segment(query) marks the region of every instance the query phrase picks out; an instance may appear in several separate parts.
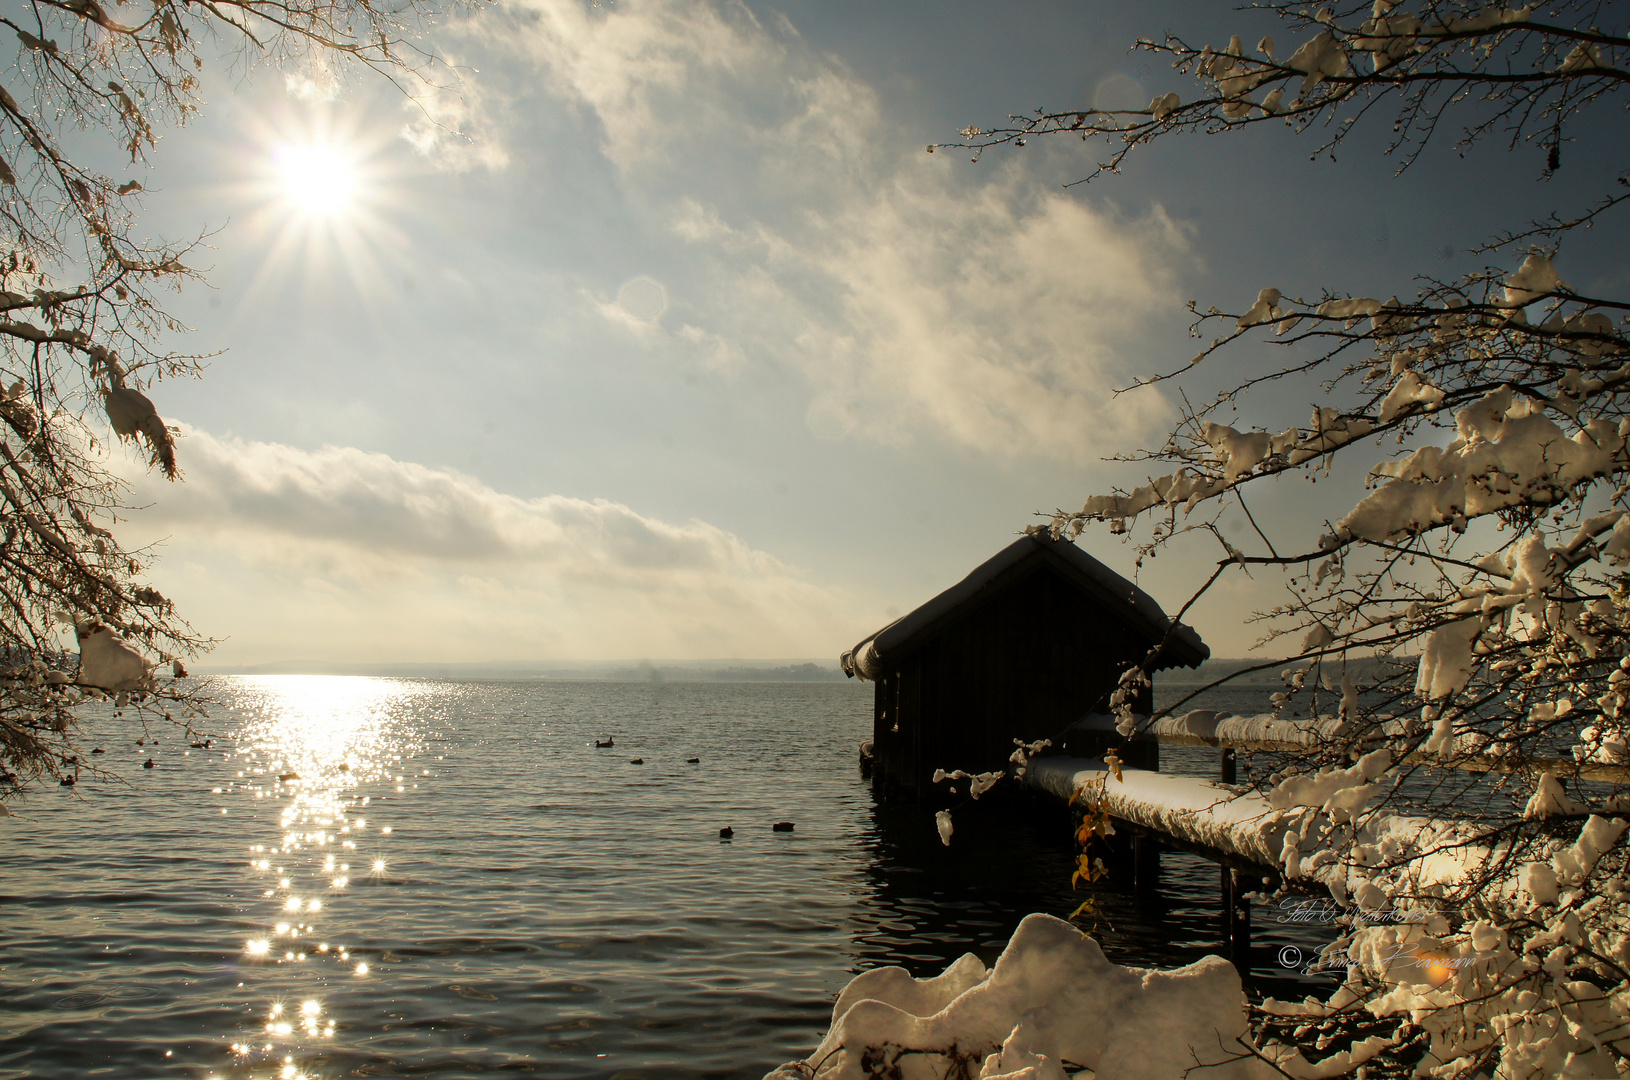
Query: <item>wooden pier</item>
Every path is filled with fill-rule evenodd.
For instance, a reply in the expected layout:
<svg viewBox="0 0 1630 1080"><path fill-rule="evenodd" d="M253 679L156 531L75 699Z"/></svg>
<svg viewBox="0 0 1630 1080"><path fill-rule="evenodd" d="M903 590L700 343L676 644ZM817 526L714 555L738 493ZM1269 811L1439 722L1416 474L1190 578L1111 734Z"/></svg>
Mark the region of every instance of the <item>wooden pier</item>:
<svg viewBox="0 0 1630 1080"><path fill-rule="evenodd" d="M1158 872L1158 849L1167 847L1199 855L1219 864L1221 885L1220 938L1230 959L1243 969L1250 967L1249 892L1276 891L1287 879L1287 866L1282 863L1285 836L1302 830L1321 808L1302 805L1274 808L1265 797L1235 783L1237 752L1302 752L1335 738L1336 720L1293 721L1268 714L1243 718L1204 711L1145 724L1130 744L1116 731L1114 717L1093 714L1068 727L1063 735L1065 755L1031 758L1022 781L1027 788L1064 805L1086 784L1099 788L1117 833L1130 832L1132 843L1121 847L1118 868L1131 873L1135 890L1150 887ZM1385 813L1366 821L1374 840L1425 851L1458 823ZM1219 768L1216 780L1159 772L1159 745L1206 746L1218 750ZM1620 780L1630 777L1630 768L1610 764L1527 758L1521 767L1592 780ZM1423 870L1429 878L1447 882L1487 852L1477 844L1460 843L1452 856L1427 856ZM1331 895L1329 873L1346 874L1341 864L1329 864L1319 871L1290 871L1300 888ZM1451 763L1454 768L1475 772L1514 771L1515 764L1487 757L1463 756ZM1127 764L1114 776L1102 757L1112 747ZM1413 754L1409 759L1441 766L1442 760Z"/></svg>
<svg viewBox="0 0 1630 1080"><path fill-rule="evenodd" d="M1026 767L1025 786L1063 805L1086 783L1102 784L1105 808L1114 822L1117 836L1129 837L1112 864L1116 874L1128 874L1137 893L1151 893L1158 888L1160 851L1180 849L1218 864L1220 883L1219 939L1228 958L1243 970L1250 968L1249 892L1276 891L1284 877L1270 843L1283 833L1271 827L1284 813L1272 810L1261 797L1223 783L1135 768L1123 768L1117 780L1100 759L1059 756L1032 758Z"/></svg>

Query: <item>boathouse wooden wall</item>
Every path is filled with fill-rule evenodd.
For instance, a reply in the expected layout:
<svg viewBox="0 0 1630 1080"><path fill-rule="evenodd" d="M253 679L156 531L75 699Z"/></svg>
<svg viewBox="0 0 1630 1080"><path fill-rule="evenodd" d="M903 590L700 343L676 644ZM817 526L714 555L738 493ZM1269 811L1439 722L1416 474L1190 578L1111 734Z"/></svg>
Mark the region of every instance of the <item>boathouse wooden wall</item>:
<svg viewBox="0 0 1630 1080"><path fill-rule="evenodd" d="M897 660L875 684L873 748L875 782L894 797L925 798L931 793L934 769L986 771L1004 768L1017 738L1029 741L1051 737L1093 708L1104 708L1124 668L1142 659L1150 645L1146 635L1045 561L1031 566ZM1148 696L1135 707L1147 715Z"/></svg>

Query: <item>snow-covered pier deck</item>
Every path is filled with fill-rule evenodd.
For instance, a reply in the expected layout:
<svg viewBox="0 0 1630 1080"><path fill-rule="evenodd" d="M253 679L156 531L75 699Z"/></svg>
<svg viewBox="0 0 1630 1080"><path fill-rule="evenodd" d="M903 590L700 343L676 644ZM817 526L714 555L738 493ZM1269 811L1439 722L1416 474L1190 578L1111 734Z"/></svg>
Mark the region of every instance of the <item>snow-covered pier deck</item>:
<svg viewBox="0 0 1630 1080"><path fill-rule="evenodd" d="M1026 785L1067 803L1078 789L1091 782L1102 782L1106 808L1113 819L1158 833L1184 847L1198 849L1216 861L1277 875L1279 851L1272 844L1283 830L1271 828L1283 815L1269 807L1266 799L1233 786L1198 778L1123 767L1118 778L1110 777L1102 760L1065 757L1033 758L1027 765Z"/></svg>

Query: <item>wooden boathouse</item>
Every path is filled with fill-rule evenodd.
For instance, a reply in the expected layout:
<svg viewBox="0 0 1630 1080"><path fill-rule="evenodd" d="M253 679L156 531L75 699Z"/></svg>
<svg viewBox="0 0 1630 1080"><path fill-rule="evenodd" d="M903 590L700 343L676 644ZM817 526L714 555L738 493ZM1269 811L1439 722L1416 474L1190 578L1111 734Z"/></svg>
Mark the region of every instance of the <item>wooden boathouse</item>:
<svg viewBox="0 0 1630 1080"><path fill-rule="evenodd" d="M1151 694L1134 703L1140 733L1128 743L1105 708L1123 670L1159 647L1155 670L1201 665L1210 651L1190 628L1173 624L1153 599L1070 542L1027 536L1008 546L951 588L857 644L840 658L846 673L876 682L871 760L874 780L883 794L925 801L934 797L934 769L1004 770L1015 740L1053 739L1053 750L1030 761L1019 783L1049 803L1078 815L1074 795L1089 788L1116 824L1114 843L1096 840L1117 877L1141 892L1158 888L1161 849L1184 850L1220 865L1220 936L1225 952L1243 971L1252 968L1250 897L1294 882L1295 892L1331 897L1343 909L1354 900L1346 862L1304 859L1286 837L1306 837L1325 809L1300 803L1276 804L1264 792L1236 783L1236 754L1299 754L1336 741L1343 724L1338 717L1237 716L1203 709L1152 719ZM1463 756L1447 767L1479 773L1542 769L1555 776L1630 784L1630 764L1484 754ZM1383 812L1363 820L1365 836L1407 853L1437 842L1444 821ZM1159 744L1212 748L1220 754L1217 778L1160 772ZM1453 859L1436 858L1430 869L1440 875L1483 850L1468 841ZM1413 751L1401 760L1415 766L1443 766L1437 752ZM1108 768L1102 755L1113 746L1125 767Z"/></svg>
<svg viewBox="0 0 1630 1080"><path fill-rule="evenodd" d="M971 572L964 580L856 644L839 659L846 674L875 682L872 762L874 785L886 796L921 800L931 795L935 769L1002 770L1014 748L1014 740L1057 739L1067 726L1087 714L1104 710L1122 672L1160 645L1156 671L1177 666L1197 667L1210 653L1193 629L1172 623L1153 598L1069 541L1024 535ZM1146 692L1135 711L1147 715L1151 705ZM1128 763L1157 767L1157 761Z"/></svg>

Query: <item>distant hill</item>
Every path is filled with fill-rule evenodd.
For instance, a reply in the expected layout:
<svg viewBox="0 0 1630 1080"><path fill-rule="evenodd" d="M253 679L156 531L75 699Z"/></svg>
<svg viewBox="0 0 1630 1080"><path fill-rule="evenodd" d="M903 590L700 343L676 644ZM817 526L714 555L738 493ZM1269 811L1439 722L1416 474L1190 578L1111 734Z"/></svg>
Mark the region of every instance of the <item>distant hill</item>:
<svg viewBox="0 0 1630 1080"><path fill-rule="evenodd" d="M690 660L545 662L497 661L450 663L351 663L311 660L290 660L250 666L198 666L194 673L202 675L264 675L299 674L466 680L534 680L697 683L702 682L842 682L847 679L834 660L766 660L716 659ZM1204 685L1230 674L1265 662L1256 658L1219 658L1206 661L1199 669L1178 668L1156 673L1158 686ZM1230 684L1237 686L1280 686L1283 664L1274 663L1263 670L1244 674ZM1385 661L1366 659L1353 661L1363 674L1381 663L1413 665L1414 661Z"/></svg>
<svg viewBox="0 0 1630 1080"><path fill-rule="evenodd" d="M720 668L659 667L655 666L615 670L601 677L622 681L725 682L800 682L845 681L847 676L834 664L805 663L770 667L748 666L732 666Z"/></svg>
<svg viewBox="0 0 1630 1080"><path fill-rule="evenodd" d="M1204 685L1238 672L1264 664L1264 659L1240 658L1215 658L1206 661L1197 669L1178 668L1156 673L1155 678L1157 685ZM1384 664L1388 670L1414 669L1415 659L1358 658L1347 662L1361 679L1379 671ZM1231 685L1241 686L1270 685L1277 687L1283 683L1279 673L1288 665L1281 663L1273 663L1262 670L1248 672L1231 681Z"/></svg>
<svg viewBox="0 0 1630 1080"><path fill-rule="evenodd" d="M450 663L350 663L310 660L288 660L259 665L233 666L199 666L197 675L340 675L397 678L435 678L459 680L593 680L627 682L842 682L847 678L833 661L757 661L731 660L630 662L626 661L530 663L509 661Z"/></svg>

